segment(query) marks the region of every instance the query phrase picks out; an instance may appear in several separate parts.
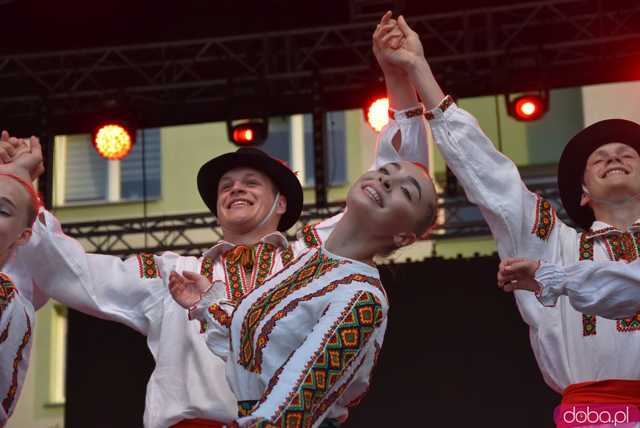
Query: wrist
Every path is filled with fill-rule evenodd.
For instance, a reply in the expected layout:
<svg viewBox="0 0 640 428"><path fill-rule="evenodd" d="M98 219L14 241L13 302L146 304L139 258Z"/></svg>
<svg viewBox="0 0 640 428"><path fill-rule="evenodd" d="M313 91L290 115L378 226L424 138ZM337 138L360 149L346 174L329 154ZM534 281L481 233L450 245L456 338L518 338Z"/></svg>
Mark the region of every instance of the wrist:
<svg viewBox="0 0 640 428"><path fill-rule="evenodd" d="M430 67L427 61L424 57L416 57L410 61L407 67L407 72L413 79L417 76L423 75L426 73L431 73Z"/></svg>

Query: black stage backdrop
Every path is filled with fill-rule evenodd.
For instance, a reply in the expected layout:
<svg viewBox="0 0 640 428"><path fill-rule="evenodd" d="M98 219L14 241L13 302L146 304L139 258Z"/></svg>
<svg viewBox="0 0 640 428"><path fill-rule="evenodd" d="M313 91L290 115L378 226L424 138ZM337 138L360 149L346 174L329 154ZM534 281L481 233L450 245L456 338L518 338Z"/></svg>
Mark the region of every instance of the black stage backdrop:
<svg viewBox="0 0 640 428"><path fill-rule="evenodd" d="M552 414L559 397L545 385L530 348L527 327L521 319L512 295L498 291L495 279L498 261L495 256L455 260L430 259L423 262L384 266L381 270L391 303L390 318L383 348L378 365L373 374L372 387L360 406L354 409L345 427L465 427L471 426L553 428ZM146 383L154 365L143 336L126 327L69 311L66 428L141 428Z"/></svg>

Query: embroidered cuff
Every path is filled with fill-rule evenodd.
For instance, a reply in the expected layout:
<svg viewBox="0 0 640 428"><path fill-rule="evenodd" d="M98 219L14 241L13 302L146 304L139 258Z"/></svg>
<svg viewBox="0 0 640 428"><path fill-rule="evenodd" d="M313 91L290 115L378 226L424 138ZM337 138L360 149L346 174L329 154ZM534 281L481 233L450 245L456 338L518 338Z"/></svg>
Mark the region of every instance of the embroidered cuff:
<svg viewBox="0 0 640 428"><path fill-rule="evenodd" d="M454 99L448 94L435 108L424 113L424 115L427 120L431 120L439 118L455 103Z"/></svg>
<svg viewBox="0 0 640 428"><path fill-rule="evenodd" d="M388 112L389 118L396 121L401 121L399 122L410 120L421 116L425 114L425 110L424 105L420 104L417 106L402 110L395 110L390 108Z"/></svg>
<svg viewBox="0 0 640 428"><path fill-rule="evenodd" d="M536 295L541 304L548 307L552 307L556 305L559 296L565 294L566 273L563 269L554 264L549 264L545 262L542 262L535 275L535 279L540 286L540 291Z"/></svg>
<svg viewBox="0 0 640 428"><path fill-rule="evenodd" d="M216 293L214 289L215 283L201 295L201 299L193 307L189 308L188 313L189 320L198 320L202 322L205 321L206 323L207 309L211 304L220 300Z"/></svg>

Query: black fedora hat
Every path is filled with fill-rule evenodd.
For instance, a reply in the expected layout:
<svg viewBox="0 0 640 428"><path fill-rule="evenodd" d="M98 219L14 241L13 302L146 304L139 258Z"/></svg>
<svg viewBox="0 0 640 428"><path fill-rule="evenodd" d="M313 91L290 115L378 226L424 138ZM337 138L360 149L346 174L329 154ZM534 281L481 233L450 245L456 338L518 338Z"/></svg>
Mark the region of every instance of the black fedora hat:
<svg viewBox="0 0 640 428"><path fill-rule="evenodd" d="M227 172L235 168L246 167L252 168L265 174L271 179L281 195L285 196L287 203L287 208L278 225L278 230L285 231L295 224L301 214L303 202L303 194L302 187L296 175L281 161L270 156L260 149L248 147L243 147L234 152L224 154L210 160L201 167L198 173L197 182L199 192L204 202L214 215L217 215L218 184L222 176Z"/></svg>
<svg viewBox="0 0 640 428"><path fill-rule="evenodd" d="M558 167L558 186L563 205L569 216L574 222L586 230L588 230L595 219L592 209L587 206L580 206L580 202L583 192L582 187L587 158L600 146L611 143L623 143L633 148L640 154L640 125L632 121L621 119L608 119L593 124L576 134L568 143L562 153Z"/></svg>

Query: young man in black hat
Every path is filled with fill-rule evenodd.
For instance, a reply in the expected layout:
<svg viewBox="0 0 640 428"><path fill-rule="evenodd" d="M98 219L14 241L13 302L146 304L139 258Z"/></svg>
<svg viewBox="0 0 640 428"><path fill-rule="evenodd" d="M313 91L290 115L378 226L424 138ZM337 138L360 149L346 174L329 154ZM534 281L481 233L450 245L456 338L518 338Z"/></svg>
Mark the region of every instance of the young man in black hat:
<svg viewBox="0 0 640 428"><path fill-rule="evenodd" d="M569 142L559 163L559 184L563 203L572 219L587 231L581 232L562 223L550 203L526 188L514 163L498 151L479 127L474 117L457 106L450 96L445 97L431 71L418 36L400 16L397 27L403 34L400 43L391 43L393 37L381 33L376 41L387 61L404 70L429 110L426 114L434 139L447 163L463 186L470 201L479 206L495 237L501 258L520 257L543 260L562 265L572 264L579 260L620 260L629 261L637 259L640 243L637 220L640 216L640 162L637 150L640 145L640 126L626 121L604 121L585 129ZM522 316L531 328L531 343L541 371L548 385L563 396L563 403L593 403L640 404L640 368L634 357L640 354L640 315L616 321L583 314L575 310L564 296L559 298L555 307L543 307L533 293L520 291L514 294ZM422 138L426 140L427 132L425 127Z"/></svg>
<svg viewBox="0 0 640 428"><path fill-rule="evenodd" d="M195 323L190 323L181 307L171 298L167 285L172 272L196 272L224 283L226 296L232 300L238 300L265 281L268 276L280 270L306 247L319 244L336 222L336 217L302 229L300 241L290 245L283 233L298 220L302 207L302 188L296 176L286 165L257 149L242 148L235 152L222 155L207 162L198 173L198 188L205 203L218 218L225 237L199 257L182 257L170 251L161 255L141 254L125 261L113 256L86 254L78 242L63 235L58 220L46 212L46 224L42 224L33 232L41 240L39 249L48 256L33 272L35 280L48 295L77 310L102 318L120 322L147 336L148 344L156 363L147 388L144 424L146 428L187 427L219 427L236 417L235 398L226 384L223 362L210 353ZM421 119L402 110L403 102L394 101L394 105L399 109L394 120L379 134L375 167L402 159L427 164L427 144L416 138L422 125ZM47 281L49 270L68 273L64 281Z"/></svg>

